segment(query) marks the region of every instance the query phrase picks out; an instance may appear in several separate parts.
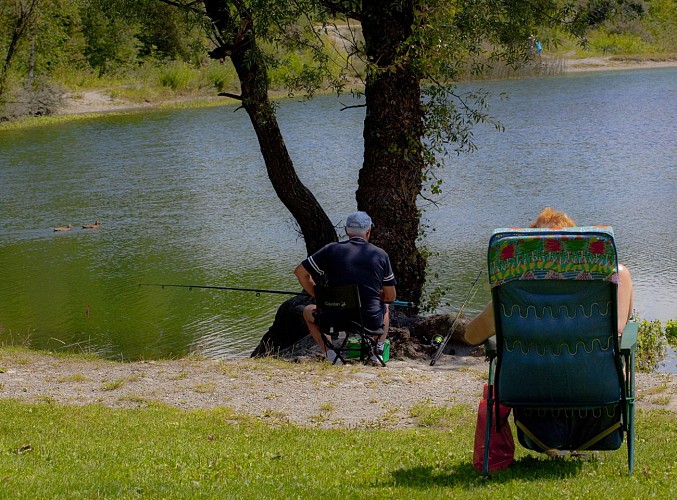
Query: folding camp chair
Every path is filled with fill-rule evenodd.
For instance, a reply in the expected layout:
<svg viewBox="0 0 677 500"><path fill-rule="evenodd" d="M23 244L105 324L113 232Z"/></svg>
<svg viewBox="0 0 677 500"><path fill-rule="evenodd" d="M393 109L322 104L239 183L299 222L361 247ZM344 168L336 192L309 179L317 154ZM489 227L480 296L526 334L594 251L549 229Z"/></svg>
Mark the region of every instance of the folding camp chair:
<svg viewBox="0 0 677 500"><path fill-rule="evenodd" d="M492 414L495 421L500 404L512 407L520 445L536 451L561 450L611 450L620 448L625 432L627 440L629 473L634 469L634 358L637 336L637 323L628 323L620 339L617 333L617 303L618 267L613 232L610 227L578 227L558 230L542 229L497 229L489 242L488 263L497 336L486 344L489 361L489 408L486 431L483 471L488 476L488 455Z"/></svg>
<svg viewBox="0 0 677 500"><path fill-rule="evenodd" d="M345 363L341 353L347 351L347 341L350 336L358 335L360 339L360 360L365 362L376 358L381 365L385 366L383 359L377 352L375 338L383 334L383 329L373 330L365 328L362 317L361 302L358 285L332 286L315 286L315 294L319 325L325 345L336 352L338 359ZM342 331L346 335L338 347L334 346L332 339L338 339Z"/></svg>

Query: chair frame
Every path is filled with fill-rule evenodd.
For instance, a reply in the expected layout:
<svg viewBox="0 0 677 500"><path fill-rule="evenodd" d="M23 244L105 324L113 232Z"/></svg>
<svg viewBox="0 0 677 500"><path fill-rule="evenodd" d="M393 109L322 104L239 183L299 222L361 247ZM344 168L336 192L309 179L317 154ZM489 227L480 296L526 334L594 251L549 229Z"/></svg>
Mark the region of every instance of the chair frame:
<svg viewBox="0 0 677 500"><path fill-rule="evenodd" d="M635 418L634 414L635 392L635 357L638 329L638 324L628 321L619 342L618 335L612 335L613 352L620 390L620 400L616 403L621 405L620 427L626 438L629 475L634 471ZM502 334L498 292L499 284L492 287L492 298L495 316L496 335L485 342L485 352L489 362L488 391L488 409L486 421L483 472L484 477L489 477L489 450L492 420L496 419L496 425L500 425L500 419L498 419L499 403L509 403L501 400L501 395L496 393L501 371L501 359L504 346ZM517 232L521 235L525 234L538 236L558 236L563 232L568 235L574 234L589 235L602 228L585 228L574 228L564 231L543 230L501 229L495 231L491 239L509 237ZM612 317L613 325L617 324L617 300L612 300ZM613 231L609 228L605 228L604 233L611 236L610 242L613 243ZM617 291L616 283L610 282L614 298ZM617 272L617 260L614 246L614 272ZM488 259L491 274L491 243ZM586 442L580 449L582 449L591 444ZM558 408L551 405L551 409Z"/></svg>
<svg viewBox="0 0 677 500"><path fill-rule="evenodd" d="M383 330L370 330L364 326L359 288L357 284L336 286L324 286L316 285L314 289L318 316L318 323L325 348L334 350L341 361L346 365L346 359L340 354L347 351L347 339L354 334L360 336L360 362L371 361L372 356L376 358L381 366L386 366L382 356L377 353L377 343L372 337L382 335ZM335 317L339 315L346 315L345 319L338 321L323 322L322 317L323 311L332 313ZM345 332L345 337L338 348L327 336L328 335L332 338L338 338L340 332Z"/></svg>

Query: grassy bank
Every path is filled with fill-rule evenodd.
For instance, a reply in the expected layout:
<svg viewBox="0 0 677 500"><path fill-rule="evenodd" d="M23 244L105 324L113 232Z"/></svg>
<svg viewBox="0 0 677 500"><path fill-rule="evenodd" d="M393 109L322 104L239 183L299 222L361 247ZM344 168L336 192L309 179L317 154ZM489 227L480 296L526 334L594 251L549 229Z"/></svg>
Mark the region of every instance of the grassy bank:
<svg viewBox="0 0 677 500"><path fill-rule="evenodd" d="M104 111L96 111L68 114L60 114L44 116L27 116L11 121L0 122L0 131L20 130L40 126L53 126L73 122L99 118L104 115L109 116L124 116L155 111L214 107L232 104L233 100L222 98L215 100L213 96L197 95L155 102L150 102L144 105L140 105L133 102L121 101L117 106L111 106L110 110Z"/></svg>
<svg viewBox="0 0 677 500"><path fill-rule="evenodd" d="M323 430L299 428L290 425L268 426L227 409L184 411L158 405L137 409L118 410L99 406L63 406L50 403L26 404L2 399L0 407L3 416L0 437L0 498L79 498L83 497L208 498L428 498L432 497L475 498L491 495L500 498L629 498L670 498L677 466L673 413L658 411L638 413L636 472L628 477L625 446L614 452L604 452L594 459L547 460L518 447L515 464L486 482L471 466L475 411L465 405L437 412L434 419L426 410L420 416L430 427L411 430Z"/></svg>

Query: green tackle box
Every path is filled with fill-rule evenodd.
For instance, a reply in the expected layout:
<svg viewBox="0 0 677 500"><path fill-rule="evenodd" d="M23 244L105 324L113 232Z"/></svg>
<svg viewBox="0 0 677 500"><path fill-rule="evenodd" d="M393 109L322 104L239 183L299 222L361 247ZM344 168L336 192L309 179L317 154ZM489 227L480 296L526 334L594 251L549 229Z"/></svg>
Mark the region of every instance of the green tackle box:
<svg viewBox="0 0 677 500"><path fill-rule="evenodd" d="M361 339L358 337L352 337L347 340L346 347L347 345L347 352L347 356L349 359L360 358L361 343ZM390 341L391 340L387 339L384 344L384 350L382 358L384 362L388 362L390 355Z"/></svg>

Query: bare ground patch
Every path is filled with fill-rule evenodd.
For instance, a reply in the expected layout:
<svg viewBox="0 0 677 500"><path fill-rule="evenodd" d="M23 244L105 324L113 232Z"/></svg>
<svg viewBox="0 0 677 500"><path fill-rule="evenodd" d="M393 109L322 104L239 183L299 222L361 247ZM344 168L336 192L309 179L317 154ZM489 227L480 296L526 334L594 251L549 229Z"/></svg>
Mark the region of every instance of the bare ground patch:
<svg viewBox="0 0 677 500"><path fill-rule="evenodd" d="M416 422L409 412L416 405L446 406L467 405L475 409L480 399L488 365L478 356L443 356L434 367L430 367L427 360L391 360L386 368L371 367L358 364L339 367L312 360L299 363L270 359L191 360L147 361L127 363L58 356L29 352L0 352L0 398L29 402L42 401L76 405L95 404L126 408L165 404L187 409L227 407L273 424L290 422L297 425L338 428L353 427L378 427L399 428L416 427ZM637 374L637 407L644 409L665 409L677 412L677 376L668 374Z"/></svg>

